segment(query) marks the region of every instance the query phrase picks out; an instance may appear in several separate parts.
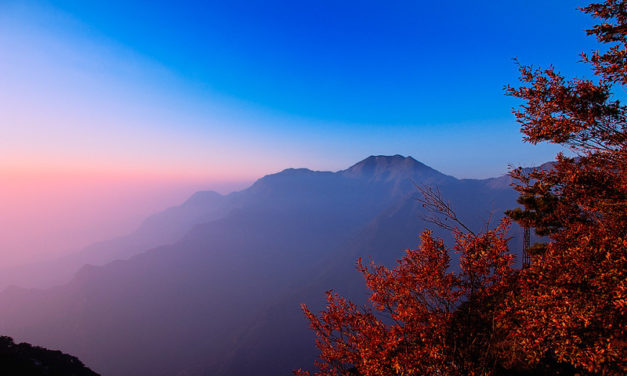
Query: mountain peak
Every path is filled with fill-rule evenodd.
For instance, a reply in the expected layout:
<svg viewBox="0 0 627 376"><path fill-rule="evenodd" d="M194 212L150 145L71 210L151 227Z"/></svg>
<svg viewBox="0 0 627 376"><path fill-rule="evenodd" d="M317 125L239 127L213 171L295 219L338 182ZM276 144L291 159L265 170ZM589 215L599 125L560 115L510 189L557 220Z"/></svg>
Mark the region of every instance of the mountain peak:
<svg viewBox="0 0 627 376"><path fill-rule="evenodd" d="M443 182L454 178L443 174L436 170L418 161L410 156L406 156L398 155L386 156L382 155L374 156L370 156L347 169L337 172L342 175L353 178L359 178L374 181L416 182L421 183L429 182L434 183L438 181Z"/></svg>
<svg viewBox="0 0 627 376"><path fill-rule="evenodd" d="M410 156L406 157L396 154L398 155L388 156L380 155L376 156L372 155L345 170L341 171L342 175L357 177L377 176L377 175L393 173L406 172L414 173L420 170L431 169L427 166L419 162Z"/></svg>
<svg viewBox="0 0 627 376"><path fill-rule="evenodd" d="M398 154L394 155L372 155L357 163L357 164L370 163L395 163L402 162L406 160L417 162L415 159L410 156L405 157L405 156Z"/></svg>

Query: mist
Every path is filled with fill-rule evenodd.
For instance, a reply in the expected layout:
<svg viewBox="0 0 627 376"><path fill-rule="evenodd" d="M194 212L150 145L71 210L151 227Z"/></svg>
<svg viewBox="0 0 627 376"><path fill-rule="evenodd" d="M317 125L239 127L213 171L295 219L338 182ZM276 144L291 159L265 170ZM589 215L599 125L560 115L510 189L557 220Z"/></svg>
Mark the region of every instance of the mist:
<svg viewBox="0 0 627 376"><path fill-rule="evenodd" d="M147 216L168 207L179 204L196 191L210 189L223 193L245 188L249 183L245 181L220 181L208 179L170 179L166 177L136 176L109 176L102 174L59 174L33 175L1 174L0 182L0 268L43 261L78 251L89 244L129 233L136 229Z"/></svg>

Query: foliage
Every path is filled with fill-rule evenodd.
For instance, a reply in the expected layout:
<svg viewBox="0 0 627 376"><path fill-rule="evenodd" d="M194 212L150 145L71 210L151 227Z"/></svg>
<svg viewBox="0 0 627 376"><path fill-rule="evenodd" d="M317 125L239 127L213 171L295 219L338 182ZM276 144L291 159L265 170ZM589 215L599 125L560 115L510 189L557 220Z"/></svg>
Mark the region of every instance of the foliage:
<svg viewBox="0 0 627 376"><path fill-rule="evenodd" d="M327 310L318 317L302 306L317 336L322 360L318 365L321 369L320 375L340 375L453 374L466 375L475 369L489 368L494 361L484 346L496 345L494 340L499 329L489 320L498 305L490 302L503 294L499 292L510 281L512 257L507 251L505 235L509 221L504 221L497 229L478 236L456 231L456 249L461 252L461 272L451 272L449 251L440 240L434 239L429 231L422 233L420 248L408 251L393 270L373 264L364 267L360 259L358 265L372 294L373 310L362 309L331 292L327 293L328 303Z"/></svg>
<svg viewBox="0 0 627 376"><path fill-rule="evenodd" d="M548 353L560 361L568 363L591 374L625 374L625 326L627 251L627 159L626 108L612 98L612 90L626 83L627 2L610 0L600 4L594 4L582 9L603 21L589 31L601 42L613 44L603 53L596 51L590 56L583 54L584 60L592 65L598 81L576 79L567 81L552 69L534 71L529 67L520 67L524 87L508 89L509 94L524 100L527 104L515 113L526 139L533 143L548 141L570 147L577 155L570 158L559 155L552 169L536 170L526 175L519 169L512 173L519 180L515 187L521 194L519 201L524 208L510 211L510 216L526 226L534 227L539 235L549 236L548 244L535 246L531 266L520 272L518 293L509 300L504 319L510 326L509 338L512 343L512 360L533 364Z"/></svg>
<svg viewBox="0 0 627 376"><path fill-rule="evenodd" d="M613 98L612 91L627 84L627 5L625 1L608 0L581 9L602 21L587 32L609 47L583 56L583 61L591 64L596 80L577 79L567 80L552 67L543 70L520 65L522 87L508 87L508 94L523 100L524 104L514 112L527 142L554 142L570 148L576 156L570 157L560 154L550 167L529 172L519 168L512 172L521 207L507 212L511 218L547 239L546 243L534 245L529 267L519 270L512 268L512 257L507 248L507 219L495 229L478 234L453 228L457 244L450 250L427 230L422 235L418 250L408 250L395 268L358 263L370 292L371 308L361 308L329 291L327 308L319 316L302 306L316 335L320 356L317 375L450 375L559 374L619 375L627 373L625 328L627 251L627 159L626 108ZM450 254L453 250L460 255L460 271L454 272L450 264ZM445 201L432 199L433 207L448 208ZM446 210L440 211L457 222ZM310 375L299 370L296 375Z"/></svg>

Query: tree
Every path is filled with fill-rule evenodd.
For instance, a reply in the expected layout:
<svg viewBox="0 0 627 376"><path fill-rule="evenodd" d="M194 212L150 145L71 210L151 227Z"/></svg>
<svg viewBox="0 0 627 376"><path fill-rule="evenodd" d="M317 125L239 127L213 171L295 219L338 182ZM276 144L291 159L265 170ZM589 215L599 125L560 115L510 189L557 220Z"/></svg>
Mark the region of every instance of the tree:
<svg viewBox="0 0 627 376"><path fill-rule="evenodd" d="M625 1L609 0L603 3L589 5L582 10L603 21L586 32L611 46L603 53L582 54L583 60L592 65L597 81L579 79L567 80L552 68L541 70L521 65L522 88L508 88L508 94L524 100L525 104L515 113L527 141L534 143L546 141L567 146L575 153L575 157L559 155L552 169L534 171L526 175L519 169L512 173L519 180L515 187L521 194L519 202L524 207L510 211L509 215L523 225L535 228L537 233L550 239L547 244L538 244L532 248L530 267L520 272L517 295L510 298L506 310L509 316L503 318L510 328L509 337L513 344L512 360L533 363L549 354L591 374L623 374L627 371L625 360L625 327L627 251L627 157L626 108L612 98L612 90L627 84L627 5Z"/></svg>
<svg viewBox="0 0 627 376"><path fill-rule="evenodd" d="M317 344L321 352L320 375L428 375L432 374L463 375L486 373L499 361L493 357L494 352L483 346L497 346L500 328L492 320L494 310L502 304L498 301L510 282L512 274L512 255L507 252L506 233L509 222L505 219L498 228L478 236L456 230L456 251L461 253L461 272L450 272L450 252L441 240L434 239L429 231L422 233L420 246L415 250L408 250L395 268L390 269L371 263L365 267L360 259L358 265L371 292L372 309L362 309L331 292L327 292L328 308L318 317L302 306L318 338ZM299 370L298 375L308 375Z"/></svg>
<svg viewBox="0 0 627 376"><path fill-rule="evenodd" d="M512 269L512 257L507 248L507 219L495 229L478 234L452 227L457 243L452 251L427 231L422 234L418 250L408 250L394 269L357 263L369 289L372 308L360 308L331 292L327 292L328 306L319 316L303 308L317 337L320 356L318 375L431 375L564 374L617 375L627 373L625 328L627 251L627 136L625 128L627 111L612 95L612 91L627 84L627 5L625 1L607 0L581 9L602 21L588 32L609 48L581 57L592 67L596 80L577 79L567 80L552 67L543 70L520 65L522 87L507 89L508 94L523 100L524 104L514 112L527 142L551 142L569 147L576 156L570 157L560 154L552 167L527 173L521 168L512 172L522 207L508 212L509 217L526 227L532 228L547 241L532 248L530 265L522 270ZM453 272L450 267L450 251L460 254L460 272ZM309 375L303 371L297 371L296 375Z"/></svg>

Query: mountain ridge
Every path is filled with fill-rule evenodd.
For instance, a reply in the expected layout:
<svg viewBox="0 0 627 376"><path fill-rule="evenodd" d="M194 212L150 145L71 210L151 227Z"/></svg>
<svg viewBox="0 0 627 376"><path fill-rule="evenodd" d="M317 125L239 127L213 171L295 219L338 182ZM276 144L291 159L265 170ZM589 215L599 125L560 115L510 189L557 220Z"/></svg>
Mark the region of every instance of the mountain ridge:
<svg viewBox="0 0 627 376"><path fill-rule="evenodd" d="M306 176L315 179L318 175L328 180L327 184L335 184L335 180L345 177L364 180L370 184L386 184L393 181L392 189L388 190L387 197L415 192L414 184L419 180L422 184L433 185L449 184L460 179L442 173L409 156L395 155L390 156L380 155L371 155L345 169L334 172L328 171L316 171L305 168L288 168L276 173L266 175L258 179L246 189L223 195L213 191L197 191L179 205L167 208L147 217L134 232L115 238L95 243L86 247L82 250L53 260L3 269L0 278L0 290L12 285L34 288L43 288L66 283L84 265L102 265L119 259L124 260L158 245L170 243L178 240L194 225L222 217L246 203L246 195L252 191L262 195L270 183L269 191L275 190L271 185L294 176ZM506 175L491 180L494 188L506 189L511 179ZM295 186L288 189L308 190L303 186Z"/></svg>
<svg viewBox="0 0 627 376"><path fill-rule="evenodd" d="M442 173L418 161L410 156L406 157L398 154L392 156L378 155L372 155L344 170L339 171L339 173L349 176L359 176L384 174L394 172L398 173L417 172L427 172L430 174L436 174L443 175Z"/></svg>
<svg viewBox="0 0 627 376"><path fill-rule="evenodd" d="M369 257L389 266L408 248L416 247L419 232L430 225L421 218L421 206L417 205L415 184L437 184L441 191L471 228L480 229L493 210L501 212L515 204L516 193L509 187L491 187L488 180L459 180L437 172L411 158L396 156L384 158L373 156L355 164L359 166L374 165L369 173L347 176L343 171L319 172L303 169L290 169L258 179L250 188L226 195L200 191L156 221L156 229L172 226L184 233L177 239L145 249L135 248L127 259L82 268L68 283L49 289L10 289L0 294L0 331L25 341L59 349L74 354L96 371L108 375L144 374L161 375L179 374L229 376L289 374L291 369L310 364L316 354L311 334L298 306L302 302L317 310L323 303L324 291L333 288L352 297L365 297L361 278L354 268L356 257ZM434 228L434 234L450 240L445 230Z"/></svg>

